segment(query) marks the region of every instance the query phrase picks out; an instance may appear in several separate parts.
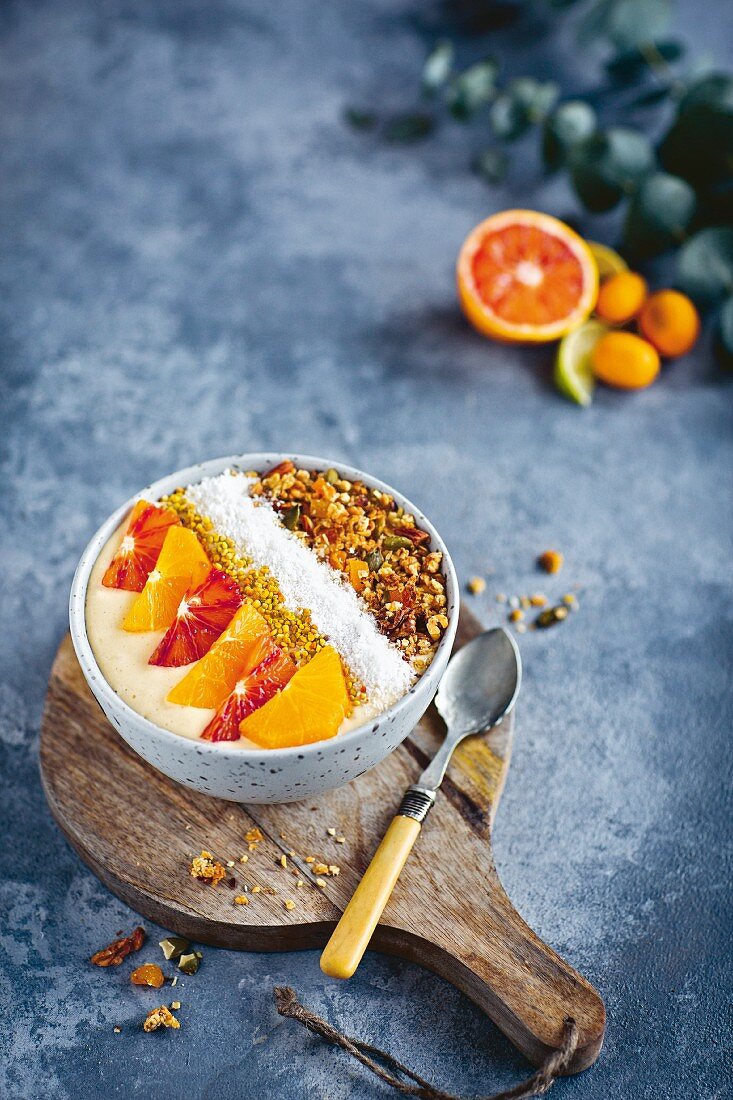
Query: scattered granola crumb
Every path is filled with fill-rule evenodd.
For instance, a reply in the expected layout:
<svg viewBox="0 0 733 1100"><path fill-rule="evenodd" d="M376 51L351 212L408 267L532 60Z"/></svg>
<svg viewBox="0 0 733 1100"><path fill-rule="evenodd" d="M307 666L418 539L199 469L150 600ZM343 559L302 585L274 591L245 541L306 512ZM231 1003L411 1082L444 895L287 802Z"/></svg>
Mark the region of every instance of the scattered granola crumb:
<svg viewBox="0 0 733 1100"><path fill-rule="evenodd" d="M211 853L203 849L199 856L193 859L189 869L191 876L205 882L210 885L215 886L226 877L226 870L220 862L216 861Z"/></svg>
<svg viewBox="0 0 733 1100"><path fill-rule="evenodd" d="M180 1029L180 1023L172 1014L166 1005L161 1005L148 1013L143 1025L144 1031L149 1032L153 1031L162 1026L167 1028Z"/></svg>
<svg viewBox="0 0 733 1100"><path fill-rule="evenodd" d="M313 856L306 856L304 861L308 864L313 864L315 861L315 857Z"/></svg>
<svg viewBox="0 0 733 1100"><path fill-rule="evenodd" d="M467 582L467 589L471 594L476 595L483 593L486 587L486 582L482 577L474 576Z"/></svg>
<svg viewBox="0 0 733 1100"><path fill-rule="evenodd" d="M497 593L495 598L497 603L507 603L507 598L506 594L502 593Z"/></svg>
<svg viewBox="0 0 733 1100"><path fill-rule="evenodd" d="M258 827L252 827L245 835L245 841L251 845L255 845L264 840L264 835Z"/></svg>
<svg viewBox="0 0 733 1100"><path fill-rule="evenodd" d="M171 1003L171 1009L174 1010L179 1010L181 1007L181 1002L176 1000L172 1002Z"/></svg>
<svg viewBox="0 0 733 1100"><path fill-rule="evenodd" d="M327 834L333 838L336 834L336 829L334 828L329 827L327 830Z"/></svg>
<svg viewBox="0 0 733 1100"><path fill-rule="evenodd" d="M548 602L546 597L542 594L533 594L530 598L530 602L531 606L538 607L544 607Z"/></svg>
<svg viewBox="0 0 733 1100"><path fill-rule="evenodd" d="M178 979L178 975L174 975L174 976L171 982L171 986L174 987L177 985Z"/></svg>
<svg viewBox="0 0 733 1100"><path fill-rule="evenodd" d="M524 612L518 608L514 608L516 609L511 610L508 616L509 622L517 622L521 621L524 617Z"/></svg>
<svg viewBox="0 0 733 1100"><path fill-rule="evenodd" d="M243 864L248 862L249 860L249 856L245 854L244 854L239 857L239 862Z"/></svg>
<svg viewBox="0 0 733 1100"><path fill-rule="evenodd" d="M253 885L252 889L252 893L259 893L262 891L262 887L259 885Z"/></svg>
<svg viewBox="0 0 733 1100"><path fill-rule="evenodd" d="M227 860L226 867L231 868L235 866L235 861L233 860Z"/></svg>
<svg viewBox="0 0 733 1100"><path fill-rule="evenodd" d="M328 871L329 875L334 876L338 876L340 873L340 866L332 864L328 866Z"/></svg>
<svg viewBox="0 0 733 1100"><path fill-rule="evenodd" d="M547 608L540 613L535 621L536 627L543 628L548 628L566 619L569 613L568 607L562 603L553 607Z"/></svg>
<svg viewBox="0 0 733 1100"><path fill-rule="evenodd" d="M286 899L283 904L285 908L289 911L295 909L296 905L294 901L290 899Z"/></svg>
<svg viewBox="0 0 733 1100"><path fill-rule="evenodd" d="M577 604L577 600L576 596L572 593L566 593L562 598L564 603L572 607Z"/></svg>
<svg viewBox="0 0 733 1100"><path fill-rule="evenodd" d="M523 622L519 622L516 626L516 632L522 634L527 631L527 624Z"/></svg>
<svg viewBox="0 0 733 1100"><path fill-rule="evenodd" d="M564 559L562 553L554 550L547 550L540 555L537 560L538 566L546 572L550 574L554 574L559 572L563 565Z"/></svg>
<svg viewBox="0 0 733 1100"><path fill-rule="evenodd" d="M296 887L301 887L305 885L305 883L303 879L302 878L298 878L295 883Z"/></svg>
<svg viewBox="0 0 733 1100"><path fill-rule="evenodd" d="M249 905L249 898L245 895L236 895L233 900L235 905Z"/></svg>
<svg viewBox="0 0 733 1100"><path fill-rule="evenodd" d="M316 874L328 874L328 865L320 862L316 862L313 868Z"/></svg>
<svg viewBox="0 0 733 1100"><path fill-rule="evenodd" d="M287 858L285 854L282 854L278 859L279 865L283 868L288 868Z"/></svg>
<svg viewBox="0 0 733 1100"><path fill-rule="evenodd" d="M121 1033L122 1029L120 1026L115 1026L113 1029L114 1033L117 1034Z"/></svg>
<svg viewBox="0 0 733 1100"><path fill-rule="evenodd" d="M343 836L338 836L335 838L337 843L341 844L345 843L346 839L345 836L341 835Z"/></svg>
<svg viewBox="0 0 733 1100"><path fill-rule="evenodd" d="M327 884L325 879L318 877L320 878L316 878L315 882L317 886L321 888L325 888Z"/></svg>

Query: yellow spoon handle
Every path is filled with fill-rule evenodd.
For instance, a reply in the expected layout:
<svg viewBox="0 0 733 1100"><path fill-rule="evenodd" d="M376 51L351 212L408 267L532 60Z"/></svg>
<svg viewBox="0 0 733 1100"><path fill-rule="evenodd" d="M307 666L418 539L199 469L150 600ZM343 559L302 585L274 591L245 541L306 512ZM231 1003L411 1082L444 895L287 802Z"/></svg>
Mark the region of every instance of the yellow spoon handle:
<svg viewBox="0 0 733 1100"><path fill-rule="evenodd" d="M421 830L421 823L416 819L398 814L391 822L370 864L344 912L322 954L320 964L322 971L329 976L345 979L351 977L357 968L412 848Z"/></svg>

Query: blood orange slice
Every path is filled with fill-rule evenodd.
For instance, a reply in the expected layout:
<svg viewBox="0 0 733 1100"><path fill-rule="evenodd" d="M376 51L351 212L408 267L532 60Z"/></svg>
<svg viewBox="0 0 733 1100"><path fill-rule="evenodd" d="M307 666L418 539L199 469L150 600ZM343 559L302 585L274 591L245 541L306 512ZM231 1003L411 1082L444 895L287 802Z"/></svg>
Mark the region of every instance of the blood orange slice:
<svg viewBox="0 0 733 1100"><path fill-rule="evenodd" d="M240 730L243 736L266 748L281 748L301 745L333 737L337 732L348 710L349 700L340 659L334 647L325 646L303 667L299 669L284 689L240 723Z"/></svg>
<svg viewBox="0 0 733 1100"><path fill-rule="evenodd" d="M218 708L229 696L238 680L245 676L263 660L272 649L272 643L265 620L251 604L243 604L235 614L226 629L214 643L211 648L186 674L167 696L167 700L172 703L203 708Z"/></svg>
<svg viewBox="0 0 733 1100"><path fill-rule="evenodd" d="M211 564L196 535L190 530L181 526L171 526L166 534L159 557L143 589L129 610L122 624L124 630L132 632L152 631L167 628L173 620L182 597L191 586L200 584L211 568Z"/></svg>
<svg viewBox="0 0 733 1100"><path fill-rule="evenodd" d="M180 523L178 516L170 509L141 500L136 502L130 514L126 530L119 547L102 578L102 584L107 587L139 592L143 590L149 574L157 562L168 528Z"/></svg>
<svg viewBox="0 0 733 1100"><path fill-rule="evenodd" d="M242 597L239 587L232 577L221 569L212 568L202 582L189 588L181 600L175 616L166 633L149 659L149 664L168 667L176 667L192 663L204 656L229 623L242 602Z"/></svg>
<svg viewBox="0 0 733 1100"><path fill-rule="evenodd" d="M283 689L296 673L296 667L292 660L270 641L270 652L249 674L239 680L219 711L202 733L202 739L214 741L235 741L240 739L240 726L244 719L261 707Z"/></svg>
<svg viewBox="0 0 733 1100"><path fill-rule="evenodd" d="M460 301L468 320L483 334L508 342L539 343L558 339L587 317L595 304L598 292L598 270L588 245L564 223L546 214L523 210L510 210L490 217L476 227L463 244L457 263L457 278Z"/></svg>

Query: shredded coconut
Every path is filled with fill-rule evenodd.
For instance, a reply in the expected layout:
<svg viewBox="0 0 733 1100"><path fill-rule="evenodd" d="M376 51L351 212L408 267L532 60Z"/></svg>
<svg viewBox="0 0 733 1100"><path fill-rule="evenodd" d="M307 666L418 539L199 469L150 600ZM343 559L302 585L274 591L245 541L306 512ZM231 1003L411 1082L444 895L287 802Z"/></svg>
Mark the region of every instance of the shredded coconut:
<svg viewBox="0 0 733 1100"><path fill-rule="evenodd" d="M208 517L220 532L233 541L239 553L252 559L255 566L267 566L277 580L287 607L293 611L309 609L315 626L337 650L354 675L364 683L371 704L381 710L391 705L406 692L414 678L414 672L397 648L380 633L373 618L363 606L354 590L343 581L340 574L322 561L292 533L282 525L270 505L249 495L252 479L243 474L227 471L186 488L186 495L200 513Z"/></svg>

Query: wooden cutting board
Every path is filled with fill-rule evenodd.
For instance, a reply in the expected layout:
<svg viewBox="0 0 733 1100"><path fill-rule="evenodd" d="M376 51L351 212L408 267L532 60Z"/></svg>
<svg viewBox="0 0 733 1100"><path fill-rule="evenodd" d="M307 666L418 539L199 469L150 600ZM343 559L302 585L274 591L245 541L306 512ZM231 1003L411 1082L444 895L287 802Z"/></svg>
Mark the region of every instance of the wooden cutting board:
<svg viewBox="0 0 733 1100"><path fill-rule="evenodd" d="M52 669L41 729L40 760L44 788L52 814L76 852L113 892L146 918L195 941L234 949L268 951L323 947L365 869L405 789L417 777L443 736L444 726L433 708L399 749L377 767L345 787L298 804L248 807L199 795L171 781L140 759L110 726L87 687L67 635L61 645ZM597 991L533 933L514 910L499 881L491 850L491 825L509 765L513 717L491 734L468 739L457 751L439 796L372 940L371 948L416 962L442 976L478 1004L527 1057L537 1064L561 1043L564 1017L572 1016L579 1025L580 1039L570 1073L590 1066L600 1052L605 1024L604 1005ZM236 864L228 872L237 885L208 886L188 875L189 860L203 849ZM457 644L463 644L481 629L471 615L462 611ZM318 875L306 858L341 868L339 875ZM244 834L257 825L265 838L250 852ZM233 904L247 884L250 905Z"/></svg>

